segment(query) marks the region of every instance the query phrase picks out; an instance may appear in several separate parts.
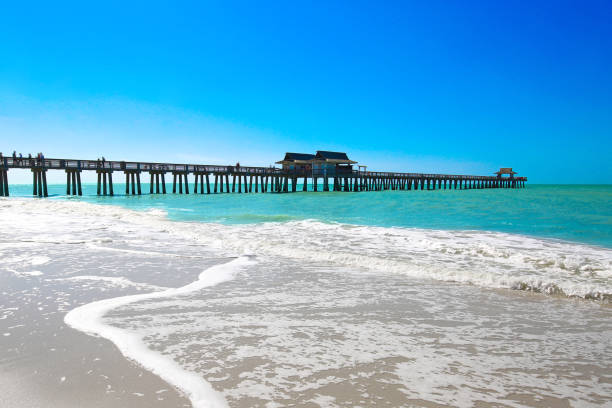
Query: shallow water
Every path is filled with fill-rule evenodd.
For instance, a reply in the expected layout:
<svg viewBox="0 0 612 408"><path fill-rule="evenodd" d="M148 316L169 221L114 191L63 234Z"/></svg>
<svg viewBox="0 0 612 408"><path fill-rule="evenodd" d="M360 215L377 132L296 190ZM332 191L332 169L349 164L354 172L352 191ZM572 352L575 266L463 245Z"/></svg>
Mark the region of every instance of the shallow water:
<svg viewBox="0 0 612 408"><path fill-rule="evenodd" d="M142 185L143 196L124 196L125 186L117 183L114 197L96 197L96 185L85 185L83 197L70 199L102 204L117 205L136 210L161 209L173 220L236 224L297 221L309 219L320 221L359 225L456 230L480 230L515 233L541 237L547 237L612 247L612 185L529 185L521 190L505 189L413 191L397 191L346 193L334 193L244 194L180 195L176 194L148 195L148 184ZM31 196L31 186L11 186L11 193L16 196ZM65 185L50 185L49 194L61 199L65 198Z"/></svg>
<svg viewBox="0 0 612 408"><path fill-rule="evenodd" d="M44 384L52 396L63 395L68 402L80 387L89 387L101 403L79 406L182 406L180 395L172 395L173 385L196 406L419 406L607 406L612 390L612 307L612 251L604 238L609 236L609 188L594 188L596 198L579 212L580 193L552 206L566 215L547 216L545 199L535 203L531 189L495 193L515 195L514 201L535 209L525 215L534 224L530 232L524 218L503 224L503 211L486 217L479 191L458 191L464 206L445 203L455 192L409 192L312 194L131 197L36 200L0 199L0 227L12 233L0 237L0 282L2 286L0 332L10 344L0 355L3 370L8 374L23 366L42 373L51 360L58 370L24 378L27 384ZM85 345L90 337L70 338L64 348L39 339L51 333L79 333L56 321L69 312L66 322L73 328L111 340L126 357L172 384L164 387L153 381L121 380L128 368L99 367L100 362L85 354L79 361L70 342ZM560 233L570 226L560 226L571 210L583 214L572 221L584 232L570 242ZM421 206L430 223L447 223L445 227L417 228L415 210ZM456 229L448 225L458 221L474 224L468 229ZM290 218L265 222L267 215L277 213ZM380 219L386 212L394 219L386 226ZM443 207L443 211L426 210L428 199L433 207ZM555 239L536 237L549 230ZM545 198L552 190L535 188ZM488 227L500 224L520 231ZM120 204L102 206L80 201ZM376 225L360 222L356 214Z"/></svg>

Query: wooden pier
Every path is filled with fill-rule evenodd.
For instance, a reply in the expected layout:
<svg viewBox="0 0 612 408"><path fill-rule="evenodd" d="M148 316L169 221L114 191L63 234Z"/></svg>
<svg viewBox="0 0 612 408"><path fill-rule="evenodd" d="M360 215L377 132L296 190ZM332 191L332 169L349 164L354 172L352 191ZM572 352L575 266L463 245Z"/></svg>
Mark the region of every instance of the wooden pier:
<svg viewBox="0 0 612 408"><path fill-rule="evenodd" d="M0 161L0 196L9 196L8 170L13 169L30 169L33 175L33 196L48 197L46 173L50 170L66 172L66 195L82 195L81 175L83 171L97 172L97 194L103 196L114 196L113 175L116 171L125 175L125 195L142 195L141 175L149 174L149 194L167 194L166 175L172 174L172 194L182 194L259 193L285 193L298 191L298 181L302 181L302 191L308 191L308 186L312 185L312 191L356 192L394 190L420 190L525 188L526 177L516 177L512 169L502 169L493 176L381 172L374 172L348 167L338 167L334 170L315 168L288 168L228 166L140 162L61 159L45 159L2 157ZM189 176L193 176L193 191L190 190Z"/></svg>

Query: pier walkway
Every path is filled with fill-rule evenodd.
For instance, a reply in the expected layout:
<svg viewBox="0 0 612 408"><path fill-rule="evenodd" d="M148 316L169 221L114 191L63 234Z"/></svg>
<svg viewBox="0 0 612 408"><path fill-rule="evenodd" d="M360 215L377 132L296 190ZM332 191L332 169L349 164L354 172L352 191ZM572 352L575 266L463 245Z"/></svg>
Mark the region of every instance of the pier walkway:
<svg viewBox="0 0 612 408"><path fill-rule="evenodd" d="M166 184L166 175L172 175L172 193L190 194L189 175L193 175L193 193L198 194L233 193L260 193L274 192L278 193L297 192L298 182L302 181L301 191L307 191L309 185L313 186L311 191L341 191L348 192L394 190L478 189L493 188L524 188L527 177L511 177L438 174L379 172L350 169L340 171L294 170L284 170L273 167L253 167L119 161L80 160L74 159L46 159L3 157L0 161L0 196L9 196L8 170L13 169L30 169L33 175L33 196L48 197L46 172L50 170L64 171L66 175L66 195L82 195L81 175L83 171L97 172L97 195L114 195L113 176L114 172L125 173L125 195L142 195L141 175L149 173L149 194L166 194L168 190Z"/></svg>

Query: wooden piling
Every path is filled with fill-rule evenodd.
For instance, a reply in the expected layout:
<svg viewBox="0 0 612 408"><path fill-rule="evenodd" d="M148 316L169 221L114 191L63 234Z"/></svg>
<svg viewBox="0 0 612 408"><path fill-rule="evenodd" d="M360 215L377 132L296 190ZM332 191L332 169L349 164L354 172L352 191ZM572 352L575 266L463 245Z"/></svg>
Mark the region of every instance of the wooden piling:
<svg viewBox="0 0 612 408"><path fill-rule="evenodd" d="M38 182L38 178L37 173L33 168L32 172L33 176L33 195L36 196L38 192L38 187L37 189Z"/></svg>
<svg viewBox="0 0 612 408"><path fill-rule="evenodd" d="M37 171L38 187L38 192L37 190L38 196L38 197L42 197L43 195L43 184L42 175L42 171L38 170L40 171Z"/></svg>
<svg viewBox="0 0 612 408"><path fill-rule="evenodd" d="M109 192L110 196L114 196L113 183L112 174L113 174L112 170L107 172L108 176L109 188ZM80 183L80 172L77 176L79 181L79 193L81 192Z"/></svg>
<svg viewBox="0 0 612 408"><path fill-rule="evenodd" d="M41 172L42 176L43 188L43 195L44 197L48 197L48 193L46 175L46 170L42 170Z"/></svg>

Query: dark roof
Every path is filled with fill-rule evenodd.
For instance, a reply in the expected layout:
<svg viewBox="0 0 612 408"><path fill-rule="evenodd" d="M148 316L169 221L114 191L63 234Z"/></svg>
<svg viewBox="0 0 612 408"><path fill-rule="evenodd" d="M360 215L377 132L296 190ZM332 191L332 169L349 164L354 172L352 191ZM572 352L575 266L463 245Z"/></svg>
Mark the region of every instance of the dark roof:
<svg viewBox="0 0 612 408"><path fill-rule="evenodd" d="M511 169L513 168L500 168L500 170L499 171L494 173L495 174L501 175L502 174L518 174Z"/></svg>
<svg viewBox="0 0 612 408"><path fill-rule="evenodd" d="M340 152L321 151L317 151L316 156L316 158L324 159L341 160L349 160L349 159L346 153Z"/></svg>
<svg viewBox="0 0 612 408"><path fill-rule="evenodd" d="M303 160L305 161L314 159L316 155L311 154L299 153L295 153L287 152L285 155L284 161L288 161Z"/></svg>

